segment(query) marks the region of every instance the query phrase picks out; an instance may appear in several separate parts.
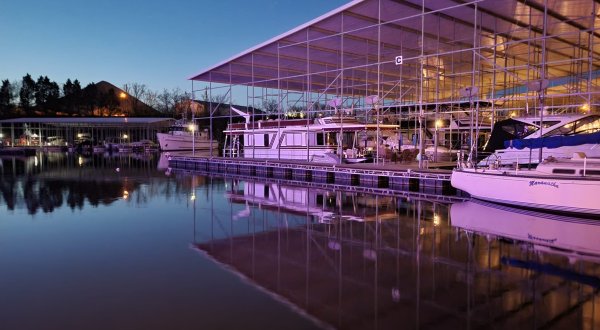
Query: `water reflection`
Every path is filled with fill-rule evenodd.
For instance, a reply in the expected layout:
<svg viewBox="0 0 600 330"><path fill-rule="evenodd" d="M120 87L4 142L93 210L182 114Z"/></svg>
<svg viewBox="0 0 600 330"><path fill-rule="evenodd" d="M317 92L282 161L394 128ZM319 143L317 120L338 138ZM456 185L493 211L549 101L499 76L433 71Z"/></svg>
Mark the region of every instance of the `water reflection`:
<svg viewBox="0 0 600 330"><path fill-rule="evenodd" d="M568 327L591 328L599 326L596 303L600 280L600 269L597 264L600 248L597 239L600 228L598 223L570 218L545 217L534 213L520 213L469 202L452 205L388 196L380 196L249 181L225 180L225 195L230 203L226 209L219 203L208 203L210 209L194 221L204 225L195 227L193 247L232 272L321 324L345 329L422 327L427 328L512 328Z"/></svg>
<svg viewBox="0 0 600 330"><path fill-rule="evenodd" d="M33 157L0 156L0 207L4 205L9 210L26 209L29 214L35 214L40 211L47 213L64 206L74 209L82 209L86 204L95 207L101 205L109 205L118 200L125 199L133 203L144 204L160 194L176 196L179 191L188 189L192 184L192 175L188 179L176 178L163 181L164 173L157 170L158 155L150 153L142 154L96 154L82 155L70 153L39 153ZM200 184L196 178L196 185Z"/></svg>

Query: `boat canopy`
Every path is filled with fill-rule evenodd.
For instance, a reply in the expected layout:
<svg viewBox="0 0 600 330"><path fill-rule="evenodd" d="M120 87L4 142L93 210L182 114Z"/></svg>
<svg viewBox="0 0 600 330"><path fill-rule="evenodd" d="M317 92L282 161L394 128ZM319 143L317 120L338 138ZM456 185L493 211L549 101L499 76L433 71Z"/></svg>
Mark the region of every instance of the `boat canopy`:
<svg viewBox="0 0 600 330"><path fill-rule="evenodd" d="M527 139L517 139L505 141L504 146L507 148L512 147L520 150L526 148L556 148L564 146L574 146L586 144L595 144L600 143L600 132L595 132L595 133L571 135L569 136L556 136Z"/></svg>
<svg viewBox="0 0 600 330"><path fill-rule="evenodd" d="M499 121L494 124L489 141L487 143L484 151L489 152L493 152L499 149L506 148L506 143L516 139L522 139L532 134L537 131L540 127L510 118L508 119Z"/></svg>

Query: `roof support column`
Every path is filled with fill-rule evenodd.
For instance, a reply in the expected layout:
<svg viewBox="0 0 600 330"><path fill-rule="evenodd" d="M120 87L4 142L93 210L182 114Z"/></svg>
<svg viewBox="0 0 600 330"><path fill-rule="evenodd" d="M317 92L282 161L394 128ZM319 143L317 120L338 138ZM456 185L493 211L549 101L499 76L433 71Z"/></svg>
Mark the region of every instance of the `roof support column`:
<svg viewBox="0 0 600 330"><path fill-rule="evenodd" d="M423 169L424 147L424 136L423 122L424 118L423 99L423 91L424 79L423 75L424 63L424 47L425 43L424 40L425 36L424 32L425 28L425 0L422 0L421 17L421 22L420 63L420 71L418 76L420 77L419 92L419 114L418 118L419 124L419 159L418 166L419 164L419 169Z"/></svg>

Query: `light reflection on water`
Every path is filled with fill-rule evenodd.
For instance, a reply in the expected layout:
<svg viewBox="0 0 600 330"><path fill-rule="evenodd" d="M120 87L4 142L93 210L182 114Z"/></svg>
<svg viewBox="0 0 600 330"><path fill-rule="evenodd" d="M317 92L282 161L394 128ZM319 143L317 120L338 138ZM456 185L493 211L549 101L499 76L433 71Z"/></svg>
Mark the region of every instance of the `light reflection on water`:
<svg viewBox="0 0 600 330"><path fill-rule="evenodd" d="M210 328L295 328L328 327L353 329L422 328L591 328L599 326L596 302L599 285L600 225L594 220L585 220L518 211L474 202L453 204L341 191L331 191L281 183L198 176L156 168L158 158L153 155L138 159L127 155L99 155L87 158L80 165L77 155L38 155L38 165L27 159L2 159L0 187L0 329Z"/></svg>

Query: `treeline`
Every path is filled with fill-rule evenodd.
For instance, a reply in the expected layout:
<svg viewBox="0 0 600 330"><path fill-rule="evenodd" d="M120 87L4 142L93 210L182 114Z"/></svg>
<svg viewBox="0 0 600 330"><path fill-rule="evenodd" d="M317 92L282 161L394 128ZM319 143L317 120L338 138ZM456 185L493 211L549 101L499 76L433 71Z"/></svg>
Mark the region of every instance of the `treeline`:
<svg viewBox="0 0 600 330"><path fill-rule="evenodd" d="M77 79L73 80L69 79L61 85L45 76L40 76L36 81L28 73L19 81L2 80L0 87L0 118L25 117L38 116L42 117L65 116L150 116L173 115L180 111L182 106L189 107L190 94L177 89L165 90L159 92L151 91L144 84L136 83L129 83L119 88L107 82L91 83L83 88Z"/></svg>

